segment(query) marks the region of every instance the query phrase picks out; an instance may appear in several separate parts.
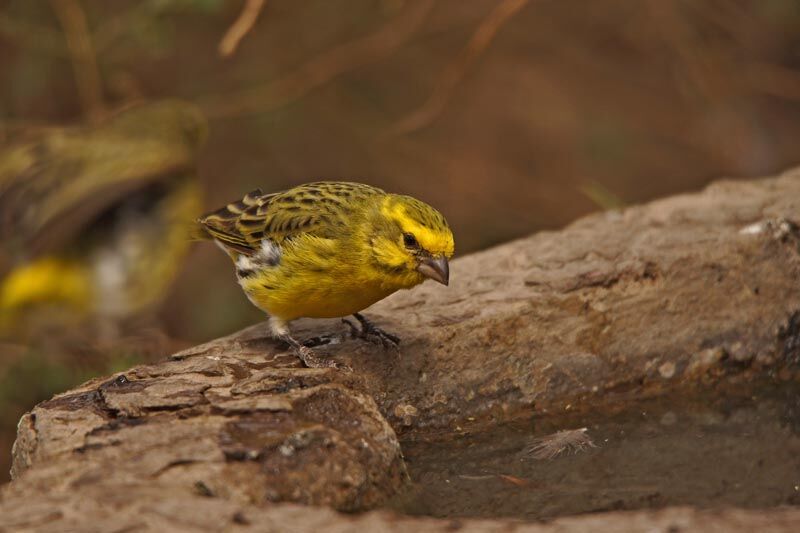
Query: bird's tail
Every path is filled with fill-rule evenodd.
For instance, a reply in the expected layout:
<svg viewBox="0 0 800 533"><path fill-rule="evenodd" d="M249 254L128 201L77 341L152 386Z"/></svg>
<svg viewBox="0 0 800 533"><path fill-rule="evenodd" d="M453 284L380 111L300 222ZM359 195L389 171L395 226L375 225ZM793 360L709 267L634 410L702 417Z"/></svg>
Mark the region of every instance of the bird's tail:
<svg viewBox="0 0 800 533"><path fill-rule="evenodd" d="M246 252L252 250L246 239L237 228L237 223L241 215L250 208L259 205L259 201L263 201L264 195L260 189L255 189L247 194L240 200L229 204L221 208L206 214L197 219L196 228L193 233L193 238L200 240L213 239L227 247Z"/></svg>

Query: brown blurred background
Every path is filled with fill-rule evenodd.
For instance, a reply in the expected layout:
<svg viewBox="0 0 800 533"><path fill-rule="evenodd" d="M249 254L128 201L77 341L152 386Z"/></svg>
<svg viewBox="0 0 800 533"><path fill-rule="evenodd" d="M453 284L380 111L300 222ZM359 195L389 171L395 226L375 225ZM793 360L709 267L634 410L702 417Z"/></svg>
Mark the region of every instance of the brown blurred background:
<svg viewBox="0 0 800 533"><path fill-rule="evenodd" d="M792 165L800 155L800 3L793 0L308 0L225 1L221 0L38 0L0 1L0 118L5 129L83 122L132 101L178 98L198 104L210 121L210 136L197 164L208 207L217 207L258 186L268 192L315 179L351 179L413 195L441 209L453 226L459 255L546 228L557 228L586 213L700 188L715 178L765 175ZM146 350L131 345L99 355L73 358L9 347L0 356L0 479L4 479L17 418L36 402L83 379L148 358L164 357L166 349L213 338L262 319L237 288L227 257L211 245L195 245L151 326L171 342Z"/></svg>

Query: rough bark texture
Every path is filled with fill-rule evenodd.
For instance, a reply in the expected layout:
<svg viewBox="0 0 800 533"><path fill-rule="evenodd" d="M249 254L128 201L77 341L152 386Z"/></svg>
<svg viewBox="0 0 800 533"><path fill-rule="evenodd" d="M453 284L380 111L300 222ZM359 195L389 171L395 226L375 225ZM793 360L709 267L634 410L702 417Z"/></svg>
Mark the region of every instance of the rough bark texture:
<svg viewBox="0 0 800 533"><path fill-rule="evenodd" d="M396 436L369 397L335 384L317 384L324 371L308 369L255 371L255 380L248 369L213 358L197 359L138 368L105 383L93 384L41 404L20 421L11 476L16 477L32 465L43 464L25 478L45 491L52 482L47 466L62 459L57 477L60 486L71 487L99 482L152 483L245 503L285 501L324 505L348 511L373 507L400 488L406 476Z"/></svg>
<svg viewBox="0 0 800 533"><path fill-rule="evenodd" d="M685 383L767 371L792 379L800 354L800 230L800 172L794 171L772 180L717 183L701 193L670 198L644 206L590 216L559 232L546 232L454 261L449 289L431 284L389 298L368 311L373 320L404 338L398 354L348 338L319 351L356 369L353 373L299 368L295 358L267 337L264 324L175 355L163 363L136 367L116 377L96 380L38 406L21 420L14 452L13 483L4 489L0 503L0 525L13 529L153 530L250 528L254 530L297 531L366 529L442 531L459 524L469 531L526 531L685 529L737 531L798 529L800 511L696 511L687 509L607 514L561 519L542 526L500 521L443 521L395 517L381 510L353 517L278 502L310 503L347 511L373 508L401 488L406 475L395 432L443 431L454 425L484 425L524 410L542 412L566 403L597 402L659 392ZM347 329L337 321L302 321L295 330L300 337Z"/></svg>

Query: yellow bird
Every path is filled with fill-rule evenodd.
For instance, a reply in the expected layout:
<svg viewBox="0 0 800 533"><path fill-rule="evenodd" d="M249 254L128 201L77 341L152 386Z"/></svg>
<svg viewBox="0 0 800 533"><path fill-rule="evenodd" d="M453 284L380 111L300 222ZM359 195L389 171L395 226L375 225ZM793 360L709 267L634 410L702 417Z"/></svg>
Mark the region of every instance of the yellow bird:
<svg viewBox="0 0 800 533"><path fill-rule="evenodd" d="M301 317L320 318L343 317L352 314L361 324L360 337L375 337L385 345L399 343L398 338L378 328L358 312L398 290L412 288L429 278L446 285L450 282L448 261L454 253L454 238L445 218L434 208L412 197L387 193L377 187L351 182L317 182L296 187L283 192L264 195L259 189L250 193L240 200L198 219L205 237L211 238L227 252L235 264L237 280L252 303L270 316L270 325L273 335L291 346L307 367L337 367L337 363L319 359L309 346L312 342L300 343L289 334L288 322Z"/></svg>
<svg viewBox="0 0 800 533"><path fill-rule="evenodd" d="M207 122L196 106L180 101L163 101L131 106L98 125L46 129L15 136L0 152L0 333L0 337L36 336L25 330L43 319L81 323L86 318L100 318L103 325L113 325L147 309L160 300L176 275L189 246L190 225L201 212L201 190L195 172L196 155L207 134Z"/></svg>

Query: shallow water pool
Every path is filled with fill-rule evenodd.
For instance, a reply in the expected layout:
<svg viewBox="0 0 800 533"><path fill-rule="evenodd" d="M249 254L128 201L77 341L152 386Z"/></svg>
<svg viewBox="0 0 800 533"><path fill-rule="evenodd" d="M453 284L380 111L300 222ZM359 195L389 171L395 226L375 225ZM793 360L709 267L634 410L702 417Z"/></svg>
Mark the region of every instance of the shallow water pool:
<svg viewBox="0 0 800 533"><path fill-rule="evenodd" d="M389 507L406 514L445 517L511 517L541 519L599 511L664 507L669 505L765 507L800 504L800 384L793 382L765 382L726 387L724 392L709 390L671 395L574 414L530 416L527 420L509 423L483 433L457 436L451 440L403 442L403 448L412 483L407 491L392 501ZM553 459L534 459L527 450L534 440L559 430L584 428L595 446L581 451L568 450Z"/></svg>

